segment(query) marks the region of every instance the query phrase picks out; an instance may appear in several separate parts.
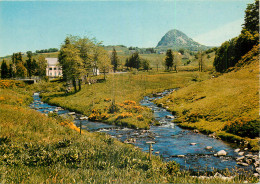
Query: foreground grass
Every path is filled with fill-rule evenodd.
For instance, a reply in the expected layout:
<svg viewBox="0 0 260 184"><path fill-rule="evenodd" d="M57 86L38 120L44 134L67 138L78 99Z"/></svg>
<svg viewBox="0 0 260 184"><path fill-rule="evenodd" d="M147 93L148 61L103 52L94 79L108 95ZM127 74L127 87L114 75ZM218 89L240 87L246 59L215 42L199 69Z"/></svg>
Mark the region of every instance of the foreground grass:
<svg viewBox="0 0 260 184"><path fill-rule="evenodd" d="M204 80L208 78L208 73L190 72L168 73L163 72L159 73L148 72L138 72L140 73L110 74L105 82L101 83L97 83L90 85L83 85L82 90L74 94L65 95L64 92L43 93L43 100L49 103L58 105L74 111L76 111L89 116L92 121L101 121L113 124L131 127L132 128L139 128L148 129L152 121L153 117L151 111L147 108L141 107L138 102L146 95L158 92L166 89L182 87ZM115 100L114 107L115 110L111 113L112 103Z"/></svg>
<svg viewBox="0 0 260 184"><path fill-rule="evenodd" d="M215 132L221 137L226 140L233 141L237 141L246 140L250 142L249 147L256 151L259 150L257 142L259 135L259 80L258 76L259 72L258 61L258 56L250 60L251 64L244 66L242 69L233 71L225 74L217 78L213 78L181 89L162 99L156 101L157 104L161 103L165 106L168 106L170 111L174 112L178 117L177 121L179 122L181 126L189 128L195 128L209 134Z"/></svg>
<svg viewBox="0 0 260 184"><path fill-rule="evenodd" d="M0 88L0 182L3 183L170 183L239 183L245 180L254 181L257 179L244 176L240 176L230 180L224 180L220 178L201 178L191 177L187 172L179 172L178 167L174 162L163 162L158 156L153 156L151 161L148 160L148 155L131 145L126 145L107 135L100 133L92 133L84 131L82 135L80 135L77 128L72 124L65 120L48 117L34 110L29 109L27 106L30 101L31 92L21 88L4 89Z"/></svg>

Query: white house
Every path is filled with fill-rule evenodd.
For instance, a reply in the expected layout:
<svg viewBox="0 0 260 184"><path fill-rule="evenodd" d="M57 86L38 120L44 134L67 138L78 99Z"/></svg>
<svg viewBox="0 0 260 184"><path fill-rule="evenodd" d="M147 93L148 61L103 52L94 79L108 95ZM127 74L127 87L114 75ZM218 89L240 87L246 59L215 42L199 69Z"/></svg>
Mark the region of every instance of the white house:
<svg viewBox="0 0 260 184"><path fill-rule="evenodd" d="M62 70L61 66L59 66L58 58L45 58L47 62L46 75L47 76L53 78L58 77L62 77Z"/></svg>

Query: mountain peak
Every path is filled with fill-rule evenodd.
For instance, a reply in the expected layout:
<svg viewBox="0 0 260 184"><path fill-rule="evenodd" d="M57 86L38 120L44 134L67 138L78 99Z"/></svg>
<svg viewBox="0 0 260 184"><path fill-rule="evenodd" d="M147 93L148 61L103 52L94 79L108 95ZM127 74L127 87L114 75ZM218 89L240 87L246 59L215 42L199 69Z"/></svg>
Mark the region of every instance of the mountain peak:
<svg viewBox="0 0 260 184"><path fill-rule="evenodd" d="M176 29L171 29L173 30L168 31L162 38L157 45L157 47L177 47L181 48L181 47L185 48L190 47L201 47L202 45L190 38L185 34L183 32Z"/></svg>

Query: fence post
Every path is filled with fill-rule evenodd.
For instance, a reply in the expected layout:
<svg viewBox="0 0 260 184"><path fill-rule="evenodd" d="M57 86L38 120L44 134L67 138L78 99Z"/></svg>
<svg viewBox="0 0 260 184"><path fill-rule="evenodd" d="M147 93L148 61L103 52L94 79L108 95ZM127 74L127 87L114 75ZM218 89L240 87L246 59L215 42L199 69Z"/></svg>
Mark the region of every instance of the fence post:
<svg viewBox="0 0 260 184"><path fill-rule="evenodd" d="M151 162L152 150L152 144L156 143L155 142L149 141L145 143L149 144L149 159Z"/></svg>
<svg viewBox="0 0 260 184"><path fill-rule="evenodd" d="M82 126L82 121L80 119L80 134L81 136Z"/></svg>

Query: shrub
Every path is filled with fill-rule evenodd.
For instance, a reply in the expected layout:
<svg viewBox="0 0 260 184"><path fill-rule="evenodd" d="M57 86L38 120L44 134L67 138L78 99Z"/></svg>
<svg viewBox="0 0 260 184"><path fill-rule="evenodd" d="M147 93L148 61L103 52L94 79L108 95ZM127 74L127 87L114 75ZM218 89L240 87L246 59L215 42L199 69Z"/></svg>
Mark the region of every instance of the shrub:
<svg viewBox="0 0 260 184"><path fill-rule="evenodd" d="M120 119L129 118L127 117L131 117L134 115L132 113L124 112L125 113L121 113L121 114L117 116L117 120Z"/></svg>
<svg viewBox="0 0 260 184"><path fill-rule="evenodd" d="M99 109L93 109L92 112L89 117L89 120L94 121L99 121L106 120L110 117L109 116L105 111L105 113L101 113L103 112Z"/></svg>
<svg viewBox="0 0 260 184"><path fill-rule="evenodd" d="M137 118L139 121L143 121L144 119L144 117L142 115L138 115Z"/></svg>
<svg viewBox="0 0 260 184"><path fill-rule="evenodd" d="M136 102L135 101L127 100L123 102L125 105L136 105Z"/></svg>
<svg viewBox="0 0 260 184"><path fill-rule="evenodd" d="M120 109L117 104L112 103L109 107L108 109L108 113L114 114L113 113L121 111L120 110Z"/></svg>
<svg viewBox="0 0 260 184"><path fill-rule="evenodd" d="M228 123L224 128L227 132L235 134L243 137L247 137L252 138L259 137L260 123L260 121L258 120L252 120L244 118L240 119L237 119L233 121L228 122Z"/></svg>

